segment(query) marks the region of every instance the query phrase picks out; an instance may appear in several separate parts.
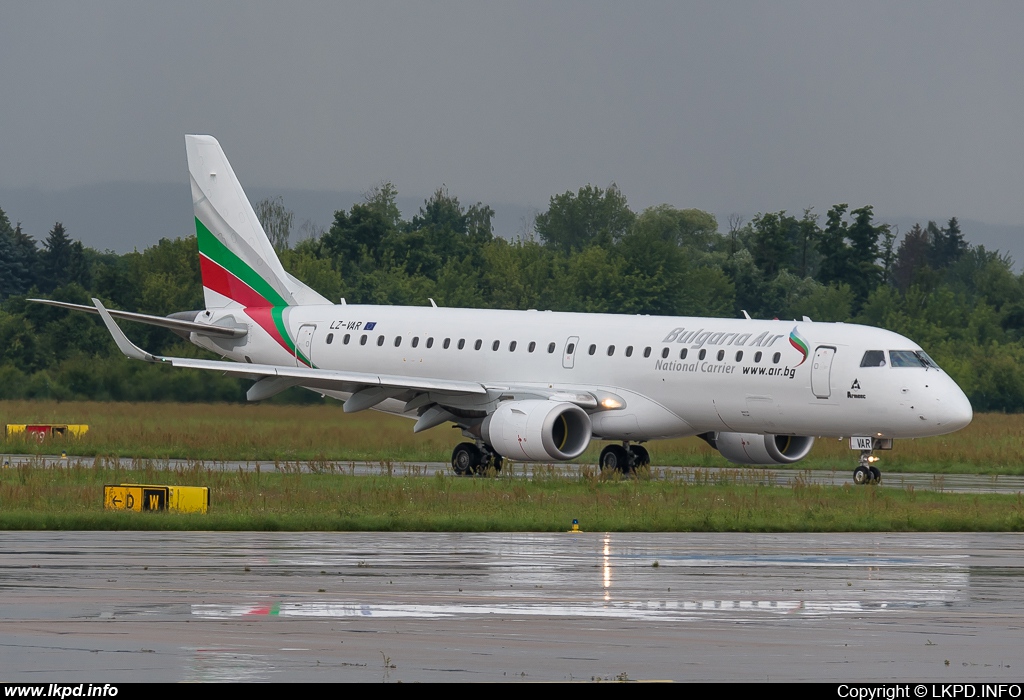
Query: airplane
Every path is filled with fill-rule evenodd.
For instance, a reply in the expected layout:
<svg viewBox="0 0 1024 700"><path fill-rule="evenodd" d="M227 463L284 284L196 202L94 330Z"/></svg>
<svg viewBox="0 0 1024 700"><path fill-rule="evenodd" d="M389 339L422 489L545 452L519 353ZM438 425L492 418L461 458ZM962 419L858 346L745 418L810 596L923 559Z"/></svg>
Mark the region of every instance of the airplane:
<svg viewBox="0 0 1024 700"><path fill-rule="evenodd" d="M973 418L971 403L955 382L914 341L886 330L854 324L768 320L653 316L450 308L389 306L334 304L284 270L218 141L211 136L189 134L185 139L206 308L162 317L108 309L96 298L91 306L39 299L35 302L99 314L122 353L137 360L220 372L253 380L246 398L258 402L296 385L342 401L345 413L374 409L412 418L414 433L452 422L467 440L454 447L450 463L458 476L500 470L504 460L546 462L573 460L594 440L611 441L600 453L599 467L627 472L651 463L646 441L689 436L699 436L731 463L768 466L792 464L808 456L816 437L847 438L861 456L852 478L857 485L881 481L874 450L892 449L892 440L948 434L967 426ZM131 343L114 318L165 327L225 359L211 360L153 355Z"/></svg>

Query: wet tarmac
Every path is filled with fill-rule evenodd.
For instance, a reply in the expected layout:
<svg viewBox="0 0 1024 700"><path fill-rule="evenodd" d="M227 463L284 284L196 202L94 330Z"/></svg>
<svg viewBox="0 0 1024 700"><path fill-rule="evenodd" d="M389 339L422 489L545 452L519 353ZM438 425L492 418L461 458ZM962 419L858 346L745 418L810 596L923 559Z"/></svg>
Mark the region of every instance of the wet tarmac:
<svg viewBox="0 0 1024 700"><path fill-rule="evenodd" d="M498 681L652 680L733 681L1019 681L1024 674L1024 534L571 534L5 532L0 540L0 676L6 681Z"/></svg>
<svg viewBox="0 0 1024 700"><path fill-rule="evenodd" d="M438 472L452 474L450 465L442 462L290 461L198 461L179 459L143 459L126 457L118 459L123 468L143 468L147 466L164 470L185 470L197 467L219 471L312 472L343 474L359 476L382 475L417 477L433 476ZM815 470L727 467L709 467L693 468L653 466L650 475L656 479L678 479L703 483L741 483L771 485L790 485L797 481L809 484L841 486L854 483L852 468L832 471ZM964 493L1024 493L1024 476L915 473L892 473L884 473L882 487ZM595 469L595 465L508 463L502 474L531 479L541 469L545 475L577 476L582 468ZM95 461L93 457L4 455L0 459L14 469L24 463L44 466L78 464L91 468Z"/></svg>

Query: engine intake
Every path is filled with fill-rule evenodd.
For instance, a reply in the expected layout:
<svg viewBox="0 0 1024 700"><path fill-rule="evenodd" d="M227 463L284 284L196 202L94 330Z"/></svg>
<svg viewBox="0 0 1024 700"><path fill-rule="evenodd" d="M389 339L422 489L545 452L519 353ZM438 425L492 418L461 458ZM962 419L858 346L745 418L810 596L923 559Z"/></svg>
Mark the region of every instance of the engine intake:
<svg viewBox="0 0 1024 700"><path fill-rule="evenodd" d="M583 409L573 403L542 400L522 400L501 403L495 411L486 418L481 427L482 438L500 455L514 460L533 461L557 461L573 459L581 454L589 444L592 432L590 417Z"/></svg>
<svg viewBox="0 0 1024 700"><path fill-rule="evenodd" d="M789 464L801 460L808 455L814 443L814 437L807 436L769 435L721 432L716 434L706 434L702 437L721 453L730 462L747 465L760 465Z"/></svg>

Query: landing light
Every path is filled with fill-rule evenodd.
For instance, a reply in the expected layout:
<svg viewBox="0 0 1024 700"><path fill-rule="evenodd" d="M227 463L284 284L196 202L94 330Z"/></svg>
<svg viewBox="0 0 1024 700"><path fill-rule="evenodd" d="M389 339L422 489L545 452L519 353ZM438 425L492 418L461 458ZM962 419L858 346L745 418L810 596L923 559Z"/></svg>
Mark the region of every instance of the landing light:
<svg viewBox="0 0 1024 700"><path fill-rule="evenodd" d="M607 409L613 409L622 408L622 403L618 400L610 397L606 397L600 401L601 406Z"/></svg>
<svg viewBox="0 0 1024 700"><path fill-rule="evenodd" d="M879 461L879 458L874 456L869 456L868 458L868 462L873 463Z"/></svg>

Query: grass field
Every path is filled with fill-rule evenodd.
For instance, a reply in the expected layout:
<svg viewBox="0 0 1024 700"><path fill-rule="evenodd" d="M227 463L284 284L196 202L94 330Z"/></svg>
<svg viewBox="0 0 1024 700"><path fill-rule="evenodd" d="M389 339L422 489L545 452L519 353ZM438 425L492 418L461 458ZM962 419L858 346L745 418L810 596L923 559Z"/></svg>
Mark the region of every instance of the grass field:
<svg viewBox="0 0 1024 700"><path fill-rule="evenodd" d="M1 401L0 423L89 423L89 433L81 439L60 439L41 444L21 438L0 442L0 453L54 454L66 449L69 454L86 456L109 455L145 458L179 458L197 460L325 460L391 462L408 460L448 462L453 446L462 440L460 433L446 425L414 435L411 421L371 411L345 415L339 403L320 406L146 403L142 404L34 401ZM882 471L1024 475L1024 415L980 414L968 428L948 436L896 442L895 451L879 453ZM654 464L687 467L728 466L725 460L697 437L648 443ZM793 468L853 470L857 454L849 450L847 441L818 439L810 456ZM595 464L601 445L594 443L577 462Z"/></svg>
<svg viewBox="0 0 1024 700"><path fill-rule="evenodd" d="M451 477L439 471L428 479L383 475L354 477L339 473L312 474L299 471L211 471L196 464L179 470L121 469L100 458L44 467L25 465L0 471L0 529L305 530L455 531L565 531L577 518L585 531L702 531L785 532L876 531L1019 531L1024 529L1024 498L1020 495L971 495L866 487L822 487L798 479L788 487L752 484L749 470L707 473L704 484L677 478L622 478L617 474L599 474L591 467L580 467L575 476L550 476L542 470L532 479ZM111 483L146 483L208 486L211 490L211 512L207 515L107 512L102 509L102 486Z"/></svg>

